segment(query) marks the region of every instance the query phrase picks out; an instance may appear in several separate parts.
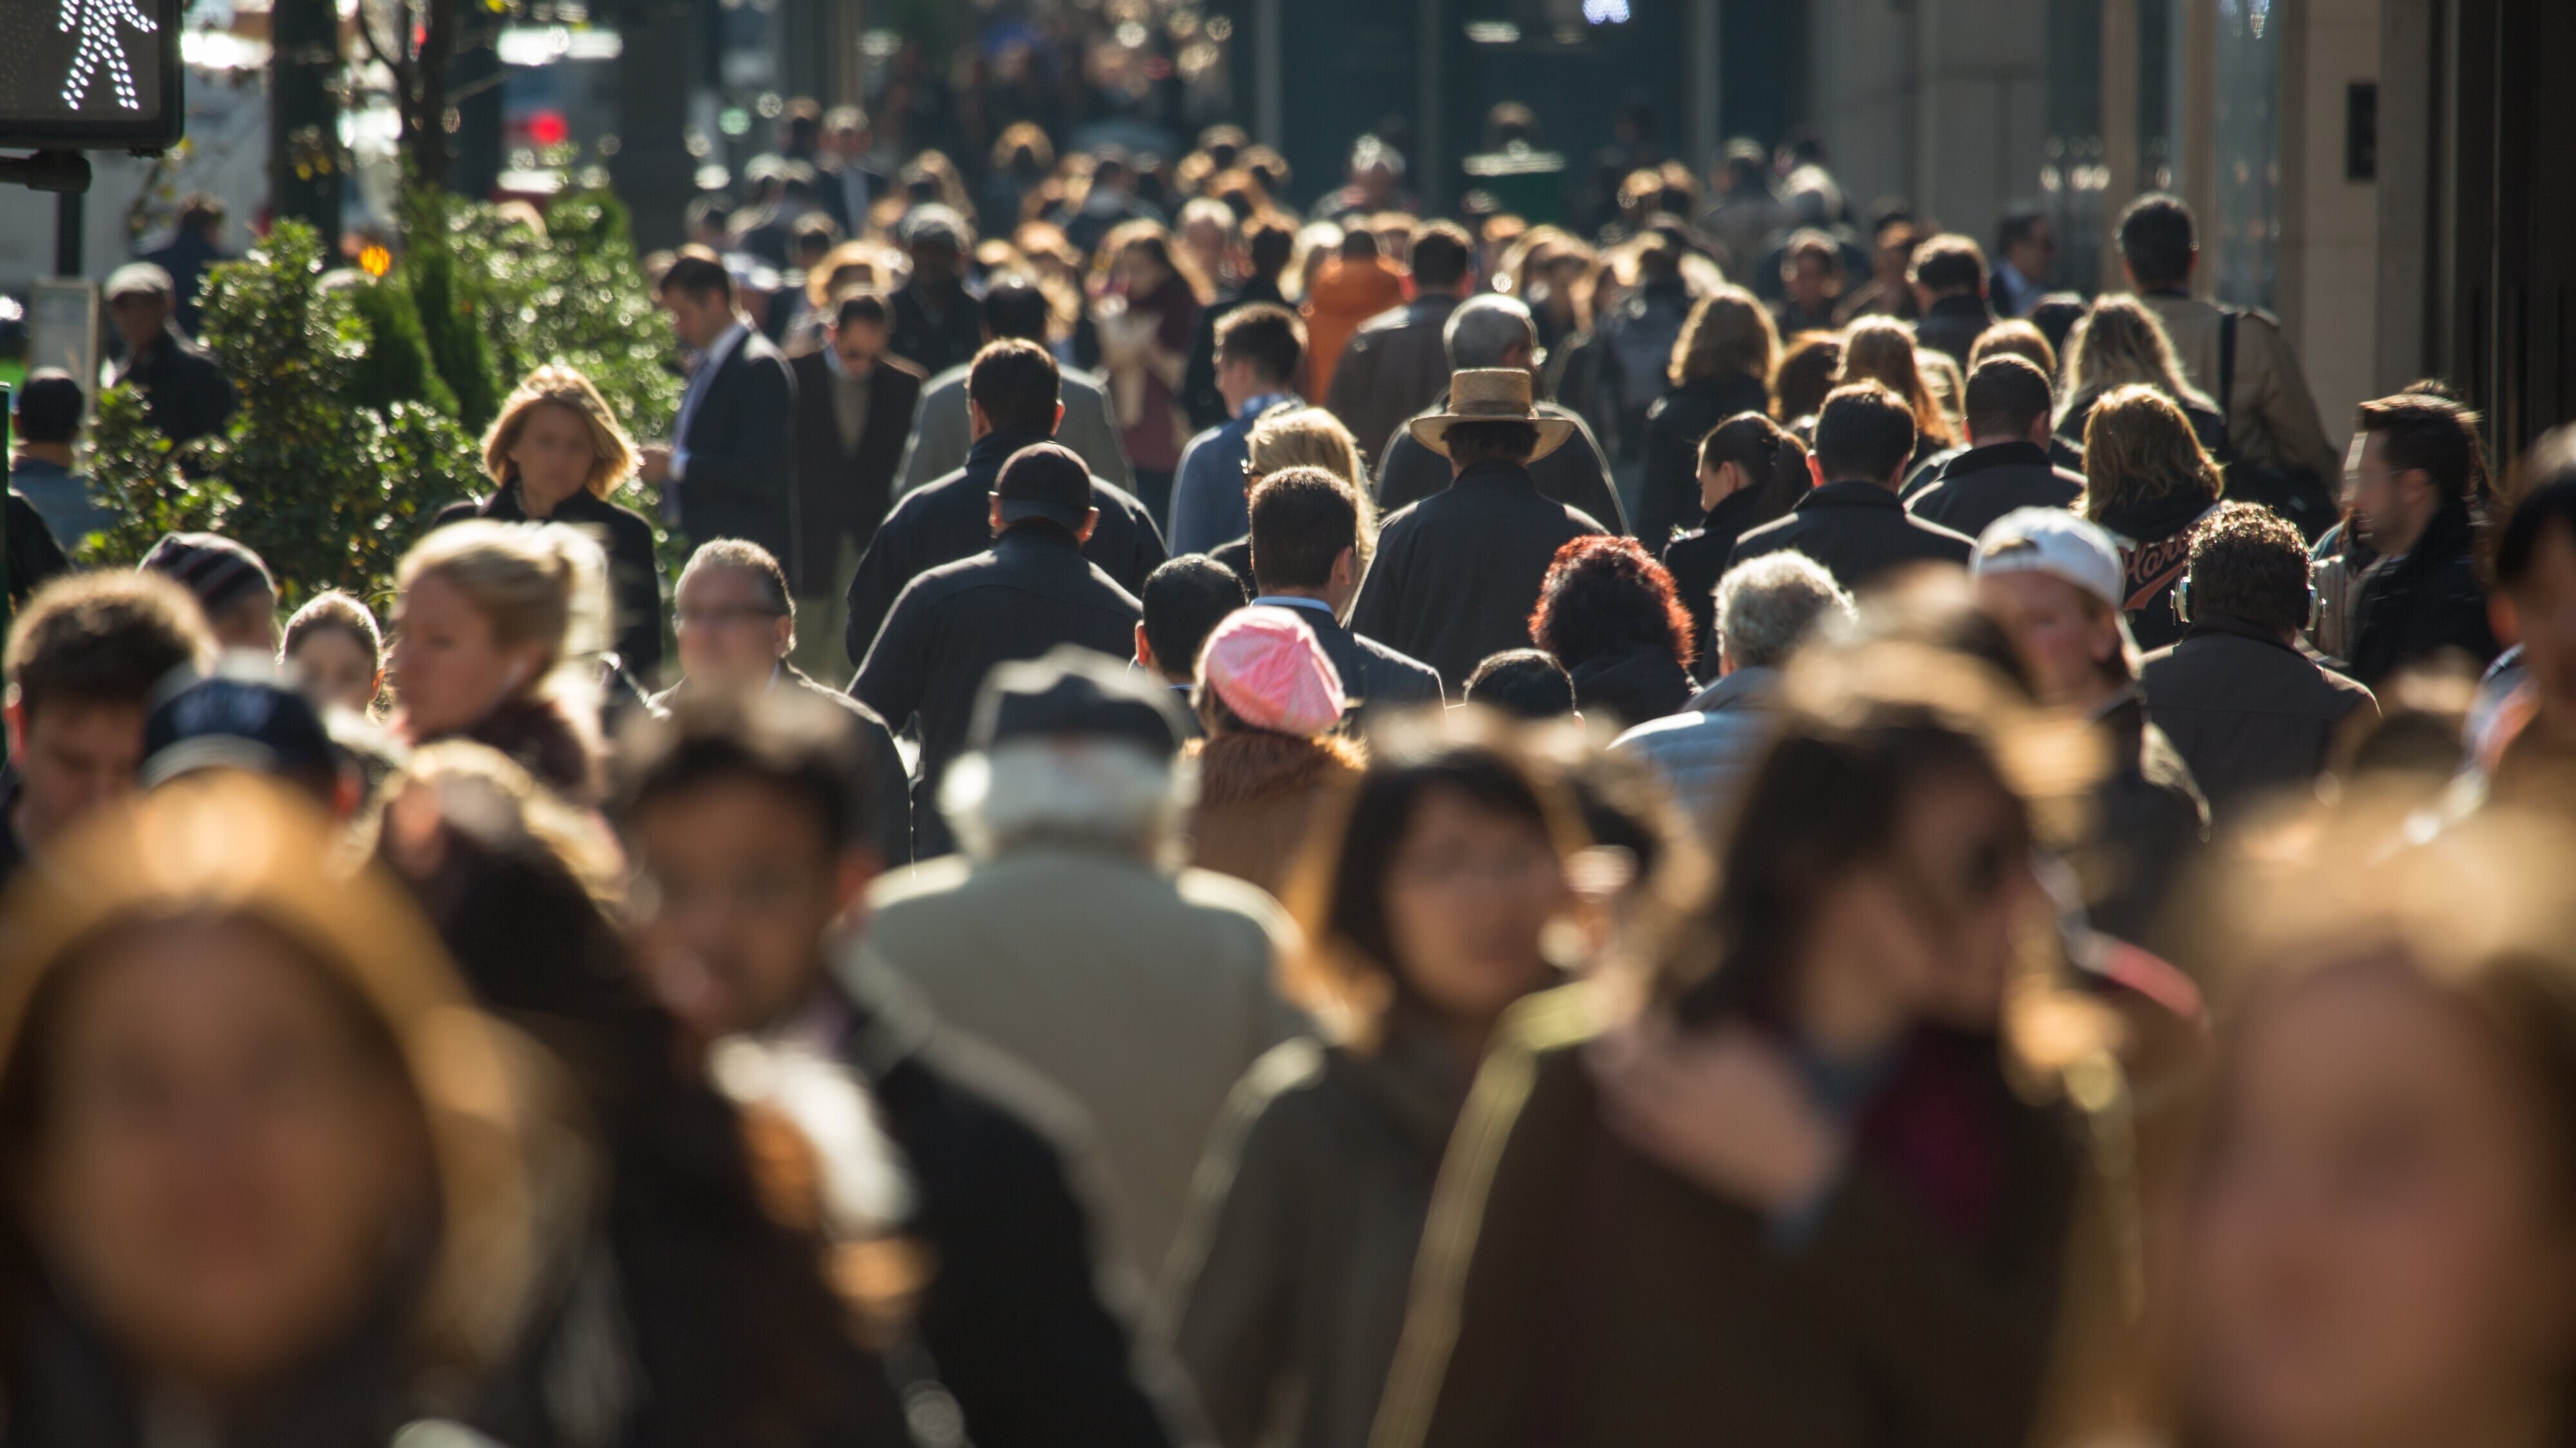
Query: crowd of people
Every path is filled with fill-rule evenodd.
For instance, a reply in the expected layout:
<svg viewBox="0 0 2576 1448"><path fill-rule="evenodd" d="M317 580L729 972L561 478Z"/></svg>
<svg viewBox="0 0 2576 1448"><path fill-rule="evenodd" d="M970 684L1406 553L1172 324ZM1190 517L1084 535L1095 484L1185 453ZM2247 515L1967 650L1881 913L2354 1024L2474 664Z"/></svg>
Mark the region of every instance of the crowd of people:
<svg viewBox="0 0 2576 1448"><path fill-rule="evenodd" d="M402 560L390 608L279 576L236 539L173 533L130 572L66 562L102 518L80 472L81 384L41 374L17 395L0 819L0 1445L497 1443L516 1448L1586 1444L2531 1445L2576 1435L2576 1199L2576 428L2493 476L2478 417L2436 379L2361 406L2340 459L2275 322L2195 297L2193 216L2149 195L2118 220L2125 292L2057 295L2044 216L2007 215L1994 251L1887 207L1863 235L1816 160L1731 146L1714 176L1640 168L1592 239L1504 214L1414 217L1396 150L1364 139L1346 184L1301 217L1279 159L1223 127L1145 188L1135 157L1046 150L979 194L936 152L867 172L864 118L790 108L786 156L647 269L687 369L671 435L640 439L578 370L542 366L507 397L482 446L490 492L443 509ZM110 288L148 405L194 417L219 388L165 268Z"/></svg>

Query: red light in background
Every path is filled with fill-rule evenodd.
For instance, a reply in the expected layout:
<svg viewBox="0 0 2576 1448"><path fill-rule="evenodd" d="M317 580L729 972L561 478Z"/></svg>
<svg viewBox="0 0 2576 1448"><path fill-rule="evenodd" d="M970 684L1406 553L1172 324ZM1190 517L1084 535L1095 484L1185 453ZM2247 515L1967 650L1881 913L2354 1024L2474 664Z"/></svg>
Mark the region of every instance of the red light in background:
<svg viewBox="0 0 2576 1448"><path fill-rule="evenodd" d="M535 113L528 118L526 125L529 138L536 145L550 147L562 144L570 137L568 123L560 111L547 110Z"/></svg>

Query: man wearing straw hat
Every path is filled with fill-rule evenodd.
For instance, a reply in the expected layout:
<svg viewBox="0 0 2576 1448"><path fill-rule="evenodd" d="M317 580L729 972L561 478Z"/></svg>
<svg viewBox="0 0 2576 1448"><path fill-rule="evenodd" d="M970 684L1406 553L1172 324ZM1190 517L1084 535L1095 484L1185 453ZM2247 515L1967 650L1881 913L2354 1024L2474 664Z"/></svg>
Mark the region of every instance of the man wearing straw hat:
<svg viewBox="0 0 2576 1448"><path fill-rule="evenodd" d="M1576 429L1568 419L1543 415L1535 407L1532 378L1521 368L1456 371L1445 410L1413 419L1408 430L1423 446L1448 459L1454 476L1450 488L1394 513L1381 530L1378 551L1349 618L1352 629L1435 667L1451 691L1461 690L1478 663L1492 653L1529 646L1528 622L1548 566L1560 545L1575 537L1604 532L1595 518L1540 493L1528 465L1563 445Z"/></svg>

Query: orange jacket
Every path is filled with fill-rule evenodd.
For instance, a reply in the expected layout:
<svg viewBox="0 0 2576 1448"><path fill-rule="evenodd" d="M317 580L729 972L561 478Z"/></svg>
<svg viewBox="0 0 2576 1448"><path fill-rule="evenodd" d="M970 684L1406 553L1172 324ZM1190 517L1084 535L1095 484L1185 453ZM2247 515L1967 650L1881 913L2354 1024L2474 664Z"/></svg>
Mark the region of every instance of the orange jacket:
<svg viewBox="0 0 2576 1448"><path fill-rule="evenodd" d="M1302 308L1308 331L1308 384L1301 392L1306 398L1319 400L1327 396L1332 374L1352 336L1363 322L1406 301L1411 291L1405 272L1392 261L1378 256L1359 263L1335 256L1320 269Z"/></svg>

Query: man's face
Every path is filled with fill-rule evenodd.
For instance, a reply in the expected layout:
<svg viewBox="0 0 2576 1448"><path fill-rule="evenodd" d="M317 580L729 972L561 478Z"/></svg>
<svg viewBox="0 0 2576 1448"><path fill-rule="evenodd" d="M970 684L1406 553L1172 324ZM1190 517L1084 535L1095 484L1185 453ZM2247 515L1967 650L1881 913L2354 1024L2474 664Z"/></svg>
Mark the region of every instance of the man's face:
<svg viewBox="0 0 2576 1448"><path fill-rule="evenodd" d="M844 370L854 376L868 376L887 348L887 328L878 324L862 320L834 326L831 330L830 344Z"/></svg>
<svg viewBox="0 0 2576 1448"><path fill-rule="evenodd" d="M2057 577L2033 570L1989 574L1977 580L1981 603L2000 622L2031 671L2043 699L2057 706L2085 708L2109 689L2104 666L2120 647L2115 614L2091 604L2081 590Z"/></svg>
<svg viewBox="0 0 2576 1448"><path fill-rule="evenodd" d="M2025 278L2035 280L2045 277L2053 266L2056 250L2052 223L2044 219L2036 222L2008 253L2007 259L2016 271Z"/></svg>
<svg viewBox="0 0 2576 1448"><path fill-rule="evenodd" d="M15 824L28 845L40 848L81 817L134 791L141 762L146 710L140 705L54 699L30 718L19 704L8 710L12 751L23 782Z"/></svg>
<svg viewBox="0 0 2576 1448"><path fill-rule="evenodd" d="M2346 466L2346 497L2356 532L2382 554L2408 547L2420 525L2430 484L2419 471L2394 470L2386 452L2386 433L2372 432L2358 435L2351 444Z"/></svg>
<svg viewBox="0 0 2576 1448"><path fill-rule="evenodd" d="M685 676L699 687L728 691L767 687L792 641L792 621L777 614L752 575L735 568L707 567L686 574L675 595L675 626L680 660Z"/></svg>
<svg viewBox="0 0 2576 1448"><path fill-rule="evenodd" d="M1880 235L1875 261L1876 275L1886 280L1901 280L1905 275L1918 239L1914 229L1907 225L1892 225Z"/></svg>
<svg viewBox="0 0 2576 1448"><path fill-rule="evenodd" d="M827 133L826 144L832 153L844 159L855 159L863 157L868 149L868 133L865 128L843 126L834 128Z"/></svg>
<svg viewBox="0 0 2576 1448"><path fill-rule="evenodd" d="M961 269L961 259L955 246L943 238L925 238L912 244L908 249L915 282L925 285L943 285L956 277Z"/></svg>
<svg viewBox="0 0 2576 1448"><path fill-rule="evenodd" d="M669 287L659 294L660 307L671 317L674 332L683 344L702 350L714 343L732 323L731 307L723 293L695 294L678 287Z"/></svg>
<svg viewBox="0 0 2576 1448"><path fill-rule="evenodd" d="M1809 254L1794 259L1787 270L1786 289L1802 307L1813 308L1825 300L1829 274L1829 267L1823 258Z"/></svg>
<svg viewBox="0 0 2576 1448"><path fill-rule="evenodd" d="M129 353L139 352L150 347L164 334L170 309L166 299L154 294L139 293L123 296L110 304L111 315L119 335Z"/></svg>
<svg viewBox="0 0 2576 1448"><path fill-rule="evenodd" d="M750 778L718 778L647 803L631 822L638 865L635 941L638 963L650 987L699 1042L778 1026L808 1001L824 981L825 939L873 874L863 855L842 855L823 840L813 815L776 787Z"/></svg>
<svg viewBox="0 0 2576 1448"><path fill-rule="evenodd" d="M2576 534L2562 526L2545 531L2534 549L2528 573L2509 594L2518 636L2536 690L2540 721L2560 740L2576 740Z"/></svg>

